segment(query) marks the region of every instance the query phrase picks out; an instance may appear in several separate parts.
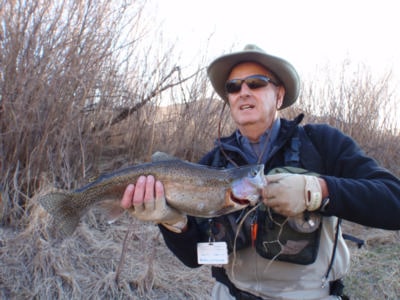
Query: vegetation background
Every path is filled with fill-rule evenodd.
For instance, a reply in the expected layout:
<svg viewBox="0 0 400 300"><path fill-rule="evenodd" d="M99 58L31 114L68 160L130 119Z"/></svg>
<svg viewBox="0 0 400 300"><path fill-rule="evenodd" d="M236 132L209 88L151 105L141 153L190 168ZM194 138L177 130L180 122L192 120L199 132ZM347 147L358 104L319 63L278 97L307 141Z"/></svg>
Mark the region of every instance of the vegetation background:
<svg viewBox="0 0 400 300"><path fill-rule="evenodd" d="M173 59L174 46L163 42L161 28L155 37L149 34L148 28L155 25L142 14L146 1L37 0L17 1L0 0L0 299L88 299L107 298L130 299L207 299L213 282L208 267L192 270L180 263L167 249L156 227L124 216L111 226L100 212L90 211L73 237L62 241L51 236L47 226L52 220L37 204L35 198L39 192L51 186L68 189L79 187L100 174L128 165L148 161L154 151L163 151L191 161L197 161L213 144L221 120L223 135L232 131L227 112L220 116L222 106L207 81L204 68L208 61L206 52L192 73L186 74L179 66L179 59ZM306 122L327 122L355 138L366 152L395 174L400 177L399 102L390 72L378 79L363 65L354 66L351 61L344 61L339 73L328 66L321 67L312 78L305 78L301 95L296 105L282 112L288 119L300 113L306 113ZM350 244L352 255L352 268L346 280L346 292L354 299L399 299L400 233L369 228L345 222L344 227L346 232L355 234L367 242L361 250ZM118 273L122 244L128 234L128 253Z"/></svg>

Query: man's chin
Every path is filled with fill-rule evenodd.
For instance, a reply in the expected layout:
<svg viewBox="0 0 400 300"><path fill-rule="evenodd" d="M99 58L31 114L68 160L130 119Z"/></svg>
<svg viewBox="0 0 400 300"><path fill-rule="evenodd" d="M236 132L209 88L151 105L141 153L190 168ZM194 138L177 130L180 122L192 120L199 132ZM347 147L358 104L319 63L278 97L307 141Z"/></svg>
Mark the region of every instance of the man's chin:
<svg viewBox="0 0 400 300"><path fill-rule="evenodd" d="M260 121L257 117L257 119L253 117L244 117L246 118L241 117L243 118L239 118L234 122L239 126L250 126L256 124Z"/></svg>

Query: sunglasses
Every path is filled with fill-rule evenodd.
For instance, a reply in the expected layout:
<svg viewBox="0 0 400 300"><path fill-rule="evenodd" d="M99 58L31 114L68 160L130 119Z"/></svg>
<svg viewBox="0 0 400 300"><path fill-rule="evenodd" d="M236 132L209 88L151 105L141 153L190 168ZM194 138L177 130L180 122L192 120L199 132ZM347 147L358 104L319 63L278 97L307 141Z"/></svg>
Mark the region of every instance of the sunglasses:
<svg viewBox="0 0 400 300"><path fill-rule="evenodd" d="M276 86L278 86L278 83L274 81L270 78L266 76L262 75L252 75L242 79L233 79L226 82L225 87L226 92L231 94L234 93L238 93L241 89L242 84L245 83L251 90L267 86L269 82L270 82Z"/></svg>

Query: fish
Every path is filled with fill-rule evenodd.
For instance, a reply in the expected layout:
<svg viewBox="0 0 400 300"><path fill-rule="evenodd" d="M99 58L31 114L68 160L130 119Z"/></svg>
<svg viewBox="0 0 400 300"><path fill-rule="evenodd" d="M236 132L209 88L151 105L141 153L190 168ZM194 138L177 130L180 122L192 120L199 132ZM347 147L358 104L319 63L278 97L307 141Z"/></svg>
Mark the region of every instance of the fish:
<svg viewBox="0 0 400 300"><path fill-rule="evenodd" d="M101 207L103 202L111 203L115 211L123 210L119 205L127 185L135 182L141 176L153 175L157 179L163 183L166 201L168 205L185 214L196 217L210 218L219 216L240 210L250 205L254 206L261 198L262 190L267 184L264 175L264 165L248 165L235 168L224 169L211 167L163 155L153 156L153 161L122 168L113 172L104 174L82 187L72 191L64 190L57 190L39 195L38 202L53 218L57 230L64 236L70 236L78 226L81 219L88 210L96 206ZM111 211L109 207L110 215L116 213Z"/></svg>

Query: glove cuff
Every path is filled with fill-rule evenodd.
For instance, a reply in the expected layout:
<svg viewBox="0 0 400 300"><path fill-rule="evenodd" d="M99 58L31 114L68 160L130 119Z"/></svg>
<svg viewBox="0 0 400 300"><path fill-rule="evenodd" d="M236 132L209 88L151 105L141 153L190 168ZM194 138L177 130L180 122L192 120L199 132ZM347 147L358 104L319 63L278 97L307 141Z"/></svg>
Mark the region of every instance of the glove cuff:
<svg viewBox="0 0 400 300"><path fill-rule="evenodd" d="M310 211L314 211L319 209L321 205L322 199L322 193L320 184L318 178L314 176L311 176L305 175L305 205L307 210Z"/></svg>

